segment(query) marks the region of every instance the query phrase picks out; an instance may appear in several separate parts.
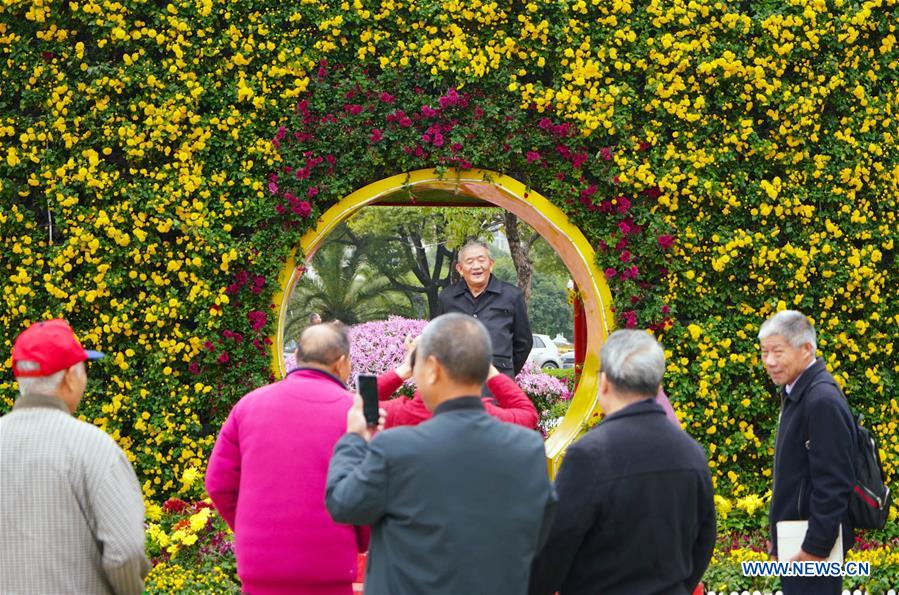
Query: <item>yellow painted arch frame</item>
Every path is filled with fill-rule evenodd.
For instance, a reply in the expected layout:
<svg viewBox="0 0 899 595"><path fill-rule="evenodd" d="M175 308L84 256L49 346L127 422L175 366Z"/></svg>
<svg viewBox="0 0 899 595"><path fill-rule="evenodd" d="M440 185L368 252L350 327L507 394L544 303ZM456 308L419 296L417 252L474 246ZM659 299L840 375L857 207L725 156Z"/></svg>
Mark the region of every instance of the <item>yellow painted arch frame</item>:
<svg viewBox="0 0 899 595"><path fill-rule="evenodd" d="M596 268L594 250L579 228L573 225L561 210L544 197L513 178L487 170L449 170L442 175L434 170L418 170L377 181L357 190L336 203L322 215L316 228L303 235L298 248L307 262L335 228L362 208L399 191L414 189L441 189L453 194L476 198L508 210L530 225L553 247L567 267L580 290L586 316L587 336L586 355L580 380L567 413L561 422L550 434L545 443L548 469L554 477L567 446L577 438L583 425L595 411L599 369L599 350L612 328L611 295L603 273ZM279 276L280 290L273 301L279 312L278 331L272 342L272 367L279 377L284 375L282 328L285 323L288 298L304 269L296 265L295 249Z"/></svg>

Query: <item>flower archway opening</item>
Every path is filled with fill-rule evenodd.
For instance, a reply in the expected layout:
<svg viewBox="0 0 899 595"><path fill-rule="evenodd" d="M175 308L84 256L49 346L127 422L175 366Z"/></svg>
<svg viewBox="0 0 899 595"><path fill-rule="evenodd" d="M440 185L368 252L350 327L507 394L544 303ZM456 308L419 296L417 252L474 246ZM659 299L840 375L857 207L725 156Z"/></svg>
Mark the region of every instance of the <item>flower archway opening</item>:
<svg viewBox="0 0 899 595"><path fill-rule="evenodd" d="M603 274L596 268L594 250L579 228L572 224L561 210L544 197L513 178L488 170L451 170L441 173L435 170L418 170L377 181L355 191L336 203L321 216L316 227L304 235L283 269L279 280L280 290L273 300L278 313L278 328L272 343L272 368L279 378L286 372L282 355L288 298L315 252L336 228L364 207L376 205L407 206L495 206L508 210L533 228L556 252L567 268L579 292L584 314L579 322L583 332L576 332L576 352L584 354L579 380L566 415L546 440L547 465L551 475L555 475L565 450L576 438L596 408L599 368L599 350L613 326L611 295ZM410 197L427 195L436 198L425 202Z"/></svg>

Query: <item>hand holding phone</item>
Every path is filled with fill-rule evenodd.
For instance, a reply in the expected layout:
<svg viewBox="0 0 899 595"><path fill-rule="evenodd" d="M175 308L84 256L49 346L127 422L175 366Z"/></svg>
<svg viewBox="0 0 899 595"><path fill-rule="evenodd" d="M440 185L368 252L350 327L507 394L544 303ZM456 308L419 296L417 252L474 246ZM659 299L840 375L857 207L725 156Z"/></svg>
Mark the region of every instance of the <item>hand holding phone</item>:
<svg viewBox="0 0 899 595"><path fill-rule="evenodd" d="M359 374L357 384L359 393L363 400L363 411L366 422L369 426L377 426L379 423L380 410L379 405L377 385L377 377L373 375Z"/></svg>

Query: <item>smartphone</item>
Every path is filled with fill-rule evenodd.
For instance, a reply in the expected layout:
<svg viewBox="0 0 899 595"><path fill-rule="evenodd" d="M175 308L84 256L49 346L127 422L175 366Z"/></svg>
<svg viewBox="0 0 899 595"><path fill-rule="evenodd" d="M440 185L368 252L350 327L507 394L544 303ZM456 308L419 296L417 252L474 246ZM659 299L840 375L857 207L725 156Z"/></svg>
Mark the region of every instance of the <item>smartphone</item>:
<svg viewBox="0 0 899 595"><path fill-rule="evenodd" d="M357 384L359 393L363 400L363 410L366 421L370 426L377 426L379 419L379 405L377 385L377 377L373 375L359 374Z"/></svg>

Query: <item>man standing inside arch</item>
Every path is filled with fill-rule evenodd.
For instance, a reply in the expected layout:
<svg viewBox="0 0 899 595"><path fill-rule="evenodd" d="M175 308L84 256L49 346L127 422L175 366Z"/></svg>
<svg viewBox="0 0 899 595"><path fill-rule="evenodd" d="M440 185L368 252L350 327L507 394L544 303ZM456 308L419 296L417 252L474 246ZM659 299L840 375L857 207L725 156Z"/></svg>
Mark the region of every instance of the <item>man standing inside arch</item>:
<svg viewBox="0 0 899 595"><path fill-rule="evenodd" d="M533 338L523 295L520 289L491 275L494 264L489 247L483 241L475 240L466 243L458 252L456 270L463 279L443 290L439 296L441 313L458 312L472 316L480 321L487 329L493 346L493 364L502 373L513 378L519 373L527 360L533 345Z"/></svg>

